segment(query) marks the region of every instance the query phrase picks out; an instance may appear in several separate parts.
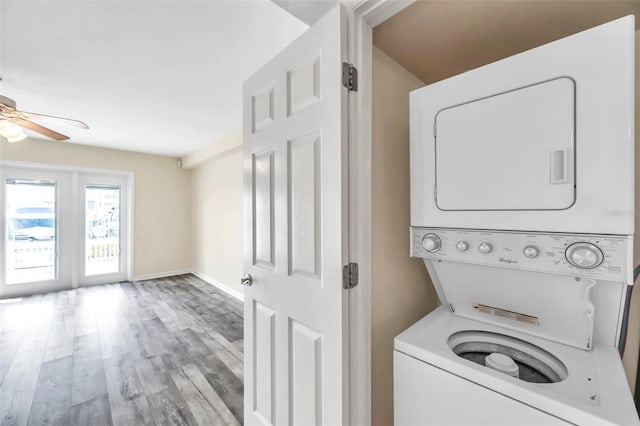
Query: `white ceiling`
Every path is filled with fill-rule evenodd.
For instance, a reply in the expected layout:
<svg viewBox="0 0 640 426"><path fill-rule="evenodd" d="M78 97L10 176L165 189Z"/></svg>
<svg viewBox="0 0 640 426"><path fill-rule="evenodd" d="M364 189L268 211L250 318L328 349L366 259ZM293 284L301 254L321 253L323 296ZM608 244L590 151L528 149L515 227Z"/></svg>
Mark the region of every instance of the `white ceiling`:
<svg viewBox="0 0 640 426"><path fill-rule="evenodd" d="M338 0L271 0L275 3L302 21L311 26L338 2ZM348 0L342 0L346 3Z"/></svg>
<svg viewBox="0 0 640 426"><path fill-rule="evenodd" d="M21 1L1 0L0 8L0 94L13 98L23 110L78 119L87 122L91 130L58 127L54 129L72 136L69 142L179 157L211 143L241 126L241 98L242 82L267 61L306 29L306 25L270 1L265 0L191 1Z"/></svg>

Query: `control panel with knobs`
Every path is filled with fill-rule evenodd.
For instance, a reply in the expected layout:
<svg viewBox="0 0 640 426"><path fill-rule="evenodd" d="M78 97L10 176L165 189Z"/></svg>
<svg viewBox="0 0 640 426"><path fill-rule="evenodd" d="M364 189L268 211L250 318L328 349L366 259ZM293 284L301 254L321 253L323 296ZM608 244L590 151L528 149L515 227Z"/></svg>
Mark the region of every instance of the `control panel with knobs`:
<svg viewBox="0 0 640 426"><path fill-rule="evenodd" d="M484 242L482 242L478 247L478 249L481 253L486 254L490 253L492 251L492 247L490 243Z"/></svg>
<svg viewBox="0 0 640 426"><path fill-rule="evenodd" d="M523 253L526 257L531 258L535 258L539 255L539 251L537 247L529 245L524 248Z"/></svg>
<svg viewBox="0 0 640 426"><path fill-rule="evenodd" d="M585 242L578 242L571 245L567 248L565 253L567 261L574 266L581 269L592 269L598 267L602 262L604 258L602 251L596 245Z"/></svg>
<svg viewBox="0 0 640 426"><path fill-rule="evenodd" d="M632 284L632 236L627 236L584 234L573 234L457 229L411 227L411 256L440 261L449 261L551 273L579 277L588 277Z"/></svg>
<svg viewBox="0 0 640 426"><path fill-rule="evenodd" d="M437 252L441 248L442 244L440 238L435 234L430 233L425 235L422 239L422 245L424 249L428 252L433 253Z"/></svg>

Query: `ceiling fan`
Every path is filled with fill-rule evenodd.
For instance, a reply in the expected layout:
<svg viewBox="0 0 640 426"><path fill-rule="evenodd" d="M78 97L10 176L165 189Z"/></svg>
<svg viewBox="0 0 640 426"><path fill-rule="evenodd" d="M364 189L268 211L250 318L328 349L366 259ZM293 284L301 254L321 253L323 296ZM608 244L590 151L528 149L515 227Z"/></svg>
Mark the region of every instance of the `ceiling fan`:
<svg viewBox="0 0 640 426"><path fill-rule="evenodd" d="M16 103L13 99L0 95L0 136L6 137L9 142L17 142L26 138L23 129L28 129L55 140L69 140L68 136L43 126L38 123L57 125L68 125L85 129L89 128L84 122L77 120L70 119L22 111L16 109Z"/></svg>

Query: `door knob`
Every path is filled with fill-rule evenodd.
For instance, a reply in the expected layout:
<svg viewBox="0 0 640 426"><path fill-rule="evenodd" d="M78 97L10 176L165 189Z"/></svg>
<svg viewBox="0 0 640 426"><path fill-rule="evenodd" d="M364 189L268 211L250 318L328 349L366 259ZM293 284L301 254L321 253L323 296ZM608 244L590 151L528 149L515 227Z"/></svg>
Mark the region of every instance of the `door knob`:
<svg viewBox="0 0 640 426"><path fill-rule="evenodd" d="M252 284L252 276L248 273L241 277L241 285L246 286L251 286Z"/></svg>

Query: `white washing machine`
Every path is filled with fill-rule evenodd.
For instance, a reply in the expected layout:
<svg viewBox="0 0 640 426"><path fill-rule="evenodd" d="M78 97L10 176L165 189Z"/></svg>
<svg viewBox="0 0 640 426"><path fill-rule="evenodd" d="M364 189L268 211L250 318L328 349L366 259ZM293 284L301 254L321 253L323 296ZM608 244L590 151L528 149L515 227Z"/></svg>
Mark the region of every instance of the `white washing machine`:
<svg viewBox="0 0 640 426"><path fill-rule="evenodd" d="M444 305L398 337L394 354L394 378L396 385L395 401L395 425L563 425L573 424L582 425L634 425L638 422L623 371L619 364L619 354L613 347L596 347L590 351L583 351L542 339L484 324L479 326L476 322L452 314ZM477 364L487 352L495 353L505 349L520 367L520 378L505 377L505 373L492 370ZM471 359L467 361L459 357L456 352ZM519 361L516 354L523 354Z"/></svg>
<svg viewBox="0 0 640 426"><path fill-rule="evenodd" d="M412 233L412 256L423 257L443 305L395 338L394 359L395 425L461 424L639 424L616 344L620 336L627 284L626 273L630 260L628 256L632 242L631 237L576 234L508 232L435 228L413 228ZM572 262L583 266L599 264L591 269L578 269Z"/></svg>
<svg viewBox="0 0 640 426"><path fill-rule="evenodd" d="M412 92L411 97L411 256L423 258L443 305L394 339L394 403L396 425L461 424L640 424L617 348L624 335L626 303L633 280L634 170L634 18L626 17Z"/></svg>

